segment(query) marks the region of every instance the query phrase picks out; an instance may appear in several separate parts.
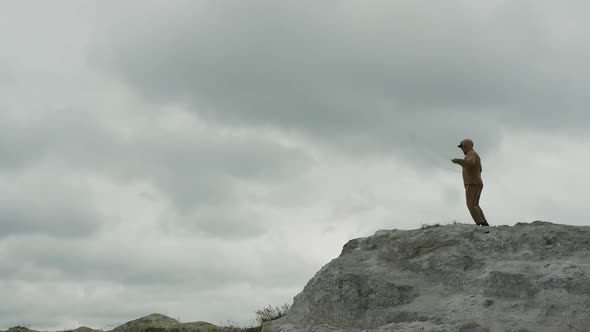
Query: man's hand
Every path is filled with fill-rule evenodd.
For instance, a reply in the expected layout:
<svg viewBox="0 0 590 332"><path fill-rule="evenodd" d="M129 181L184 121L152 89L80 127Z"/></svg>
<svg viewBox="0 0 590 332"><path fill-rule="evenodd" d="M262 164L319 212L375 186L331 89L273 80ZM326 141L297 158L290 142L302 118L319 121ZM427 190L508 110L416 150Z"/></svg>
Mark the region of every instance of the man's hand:
<svg viewBox="0 0 590 332"><path fill-rule="evenodd" d="M459 164L461 164L459 163L463 160L462 159L454 158L456 159L452 159L452 163Z"/></svg>

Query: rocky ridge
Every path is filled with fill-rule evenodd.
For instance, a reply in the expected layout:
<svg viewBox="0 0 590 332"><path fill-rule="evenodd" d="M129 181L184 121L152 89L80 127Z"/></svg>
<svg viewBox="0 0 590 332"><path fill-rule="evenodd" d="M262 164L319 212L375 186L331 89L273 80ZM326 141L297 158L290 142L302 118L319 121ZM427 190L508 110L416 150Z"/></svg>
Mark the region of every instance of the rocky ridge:
<svg viewBox="0 0 590 332"><path fill-rule="evenodd" d="M546 222L537 221L532 223L519 223L514 226L480 227L474 225L458 224L411 230L380 230L372 236L352 240L345 244L340 256L322 267L297 296L287 316L264 324L262 332L359 331L504 332L538 332L590 331L590 227L560 225Z"/></svg>

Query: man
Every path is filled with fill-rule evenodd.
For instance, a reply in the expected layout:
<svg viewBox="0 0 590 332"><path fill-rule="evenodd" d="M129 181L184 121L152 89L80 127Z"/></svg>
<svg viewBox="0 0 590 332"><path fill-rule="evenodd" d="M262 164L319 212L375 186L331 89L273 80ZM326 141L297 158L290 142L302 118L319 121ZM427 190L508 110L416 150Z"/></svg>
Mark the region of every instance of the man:
<svg viewBox="0 0 590 332"><path fill-rule="evenodd" d="M461 166L466 195L466 200L467 206L472 217L476 224L482 226L489 226L489 225L479 205L480 196L483 188L483 182L481 176L482 169L481 160L477 152L473 149L474 145L472 139L464 139L458 146L463 152L465 156L464 159L452 159L452 162Z"/></svg>

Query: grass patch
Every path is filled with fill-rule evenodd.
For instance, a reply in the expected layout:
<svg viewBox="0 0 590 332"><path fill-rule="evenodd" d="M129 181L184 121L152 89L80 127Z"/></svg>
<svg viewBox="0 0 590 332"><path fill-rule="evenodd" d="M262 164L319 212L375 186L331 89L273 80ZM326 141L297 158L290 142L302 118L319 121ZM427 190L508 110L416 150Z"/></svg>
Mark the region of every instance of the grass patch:
<svg viewBox="0 0 590 332"><path fill-rule="evenodd" d="M435 227L440 227L441 225L438 221L437 223L429 224L421 224L420 229L425 229Z"/></svg>
<svg viewBox="0 0 590 332"><path fill-rule="evenodd" d="M421 224L420 229L426 229L434 227L438 227L448 225L452 225L461 224L456 220L455 219L450 222L445 223L437 222L430 224Z"/></svg>
<svg viewBox="0 0 590 332"><path fill-rule="evenodd" d="M280 307L277 306L273 307L269 305L269 307L261 309L256 311L257 316L256 318L257 322L261 325L266 322L278 319L285 316L288 312L290 308L290 304L285 304Z"/></svg>
<svg viewBox="0 0 590 332"><path fill-rule="evenodd" d="M277 306L273 307L270 305L267 307L256 311L255 323L246 325L242 324L237 324L231 321L227 321L221 325L222 328L230 330L237 332L261 332L263 323L275 320L280 318L286 316L290 308L290 304L284 304L281 306Z"/></svg>

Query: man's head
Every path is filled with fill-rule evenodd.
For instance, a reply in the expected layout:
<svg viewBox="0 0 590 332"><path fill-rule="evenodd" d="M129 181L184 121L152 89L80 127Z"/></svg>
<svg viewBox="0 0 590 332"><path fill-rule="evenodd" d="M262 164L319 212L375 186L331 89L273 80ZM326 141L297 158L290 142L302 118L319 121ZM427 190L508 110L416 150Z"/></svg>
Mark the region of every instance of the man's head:
<svg viewBox="0 0 590 332"><path fill-rule="evenodd" d="M473 150L474 144L472 140L470 139L465 139L461 141L461 143L457 146L464 152L462 153L466 154L470 151Z"/></svg>

